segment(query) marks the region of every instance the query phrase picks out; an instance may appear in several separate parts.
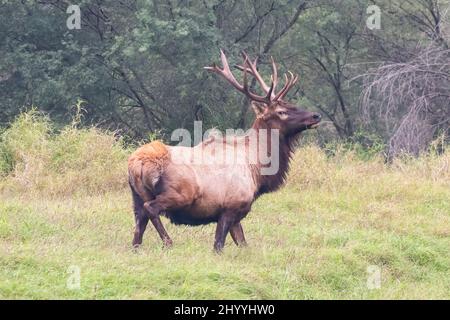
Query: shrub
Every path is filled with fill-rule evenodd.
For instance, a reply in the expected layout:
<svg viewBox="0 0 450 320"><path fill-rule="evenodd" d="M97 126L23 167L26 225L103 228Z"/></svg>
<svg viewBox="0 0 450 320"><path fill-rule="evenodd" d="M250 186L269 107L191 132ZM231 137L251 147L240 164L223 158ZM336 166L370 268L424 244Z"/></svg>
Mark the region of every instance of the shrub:
<svg viewBox="0 0 450 320"><path fill-rule="evenodd" d="M115 137L113 133L96 128L78 129L75 125L67 126L57 133L49 118L33 109L22 114L12 123L10 127L2 132L0 138L0 172L4 178L0 185L1 189L16 192L43 192L56 195L69 195L75 192L90 193L122 189L126 184L126 160L129 152L124 146L122 140Z"/></svg>
<svg viewBox="0 0 450 320"><path fill-rule="evenodd" d="M30 185L41 175L45 165L48 161L49 155L49 133L51 129L51 125L48 118L34 109L20 115L16 119L7 130L3 131L0 138L0 149L1 155L0 166L2 175L12 175L24 185Z"/></svg>

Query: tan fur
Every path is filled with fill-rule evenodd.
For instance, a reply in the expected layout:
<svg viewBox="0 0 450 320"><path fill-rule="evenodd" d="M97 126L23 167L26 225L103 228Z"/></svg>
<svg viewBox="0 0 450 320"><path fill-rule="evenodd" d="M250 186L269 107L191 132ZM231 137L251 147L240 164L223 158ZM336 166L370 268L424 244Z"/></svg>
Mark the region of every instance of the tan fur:
<svg viewBox="0 0 450 320"><path fill-rule="evenodd" d="M217 215L221 208L238 208L247 203L252 202L257 189L248 160L248 148L243 137L233 137L229 139L221 139L211 138L193 148L179 147L168 147L171 156L171 160L165 177L167 184L185 196L189 195L184 203L190 207L183 209L185 213L197 218L204 218Z"/></svg>
<svg viewBox="0 0 450 320"><path fill-rule="evenodd" d="M135 191L141 196L144 201L148 201L153 198L152 193L156 184L170 161L170 156L167 148L161 141L154 141L144 145L137 149L128 159L128 168L129 180Z"/></svg>

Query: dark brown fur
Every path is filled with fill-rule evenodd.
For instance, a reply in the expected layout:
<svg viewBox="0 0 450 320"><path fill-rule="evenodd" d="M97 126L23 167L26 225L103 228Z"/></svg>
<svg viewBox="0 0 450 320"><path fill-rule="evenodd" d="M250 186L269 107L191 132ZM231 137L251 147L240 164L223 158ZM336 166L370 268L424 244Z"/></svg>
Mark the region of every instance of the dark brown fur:
<svg viewBox="0 0 450 320"><path fill-rule="evenodd" d="M287 177L288 172L289 168L289 164L293 153L294 147L298 137L298 134L291 136L285 136L283 135L278 138L280 138L278 142L279 148L279 154L278 158L279 164L279 169L275 175L260 175L260 167L255 168L255 176L258 181L259 188L256 196L260 196L260 195L278 190L284 183ZM252 127L252 128L256 130L263 129L270 129L267 124L267 123L260 119L256 119ZM269 145L267 150L272 150L272 143L270 135L268 135L267 140Z"/></svg>

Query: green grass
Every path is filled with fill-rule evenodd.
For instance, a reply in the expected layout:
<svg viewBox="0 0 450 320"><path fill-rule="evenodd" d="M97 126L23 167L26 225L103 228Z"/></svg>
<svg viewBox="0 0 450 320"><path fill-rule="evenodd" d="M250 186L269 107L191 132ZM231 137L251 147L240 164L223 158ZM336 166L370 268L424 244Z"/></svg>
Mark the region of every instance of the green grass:
<svg viewBox="0 0 450 320"><path fill-rule="evenodd" d="M249 247L238 249L228 237L223 255L216 255L212 249L215 225L196 227L175 226L162 219L175 244L171 249L163 249L159 237L150 224L147 230L142 248L134 252L130 247L134 227L130 196L126 186L126 149L121 150L105 133L94 129L80 132L73 128L71 134L50 132L46 139L45 157L38 152L22 153L22 158L8 154L7 159L15 159L14 169L7 169L0 184L0 299L59 299L226 299L450 299L450 152L440 155L425 155L418 159L401 159L388 166L379 158L362 161L351 152L338 152L331 158L315 146L305 146L297 152L287 185L278 192L260 197L243 223ZM32 165L41 170L40 175L26 176L18 168L33 155ZM370 289L366 283L372 278L371 267L381 272L380 288ZM74 289L66 285L73 277L73 265L80 270L80 288ZM90 139L94 153L83 147L82 139ZM22 148L17 140L6 140L17 149ZM111 171L101 165L104 160L112 167ZM32 144L21 143L34 150L40 150ZM108 148L114 155L105 160ZM37 139L34 135L24 136L28 139ZM64 141L66 136L74 147Z"/></svg>

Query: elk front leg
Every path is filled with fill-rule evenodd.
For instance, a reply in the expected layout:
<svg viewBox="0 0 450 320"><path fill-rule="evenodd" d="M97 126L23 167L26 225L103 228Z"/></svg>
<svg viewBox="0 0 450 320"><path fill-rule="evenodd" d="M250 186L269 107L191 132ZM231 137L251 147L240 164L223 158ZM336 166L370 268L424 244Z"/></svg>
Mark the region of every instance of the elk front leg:
<svg viewBox="0 0 450 320"><path fill-rule="evenodd" d="M147 212L150 219L150 220L154 226L163 242L164 246L168 247L172 246L172 241L165 229L161 221L160 216L160 214L165 210L155 201L151 201L144 203L144 207Z"/></svg>
<svg viewBox="0 0 450 320"><path fill-rule="evenodd" d="M236 222L238 223L233 224L230 229L230 233L233 240L237 246L245 246L247 245L244 234L242 226L240 222Z"/></svg>
<svg viewBox="0 0 450 320"><path fill-rule="evenodd" d="M231 225L232 224L230 220L226 215L222 215L219 219L216 229L215 238L214 249L217 253L221 253L223 249L226 237L230 229Z"/></svg>

